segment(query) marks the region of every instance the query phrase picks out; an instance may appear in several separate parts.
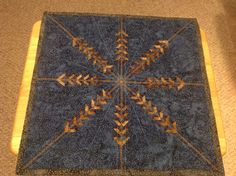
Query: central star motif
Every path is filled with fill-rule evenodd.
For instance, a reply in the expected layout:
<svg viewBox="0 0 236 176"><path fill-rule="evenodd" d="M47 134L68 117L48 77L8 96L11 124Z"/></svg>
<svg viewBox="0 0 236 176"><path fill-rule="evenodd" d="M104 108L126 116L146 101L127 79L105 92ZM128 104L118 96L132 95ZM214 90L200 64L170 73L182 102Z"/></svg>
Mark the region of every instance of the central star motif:
<svg viewBox="0 0 236 176"><path fill-rule="evenodd" d="M122 86L122 88L126 87L126 77L121 76L119 77L118 77L116 81L117 85L121 86L119 87L121 88Z"/></svg>

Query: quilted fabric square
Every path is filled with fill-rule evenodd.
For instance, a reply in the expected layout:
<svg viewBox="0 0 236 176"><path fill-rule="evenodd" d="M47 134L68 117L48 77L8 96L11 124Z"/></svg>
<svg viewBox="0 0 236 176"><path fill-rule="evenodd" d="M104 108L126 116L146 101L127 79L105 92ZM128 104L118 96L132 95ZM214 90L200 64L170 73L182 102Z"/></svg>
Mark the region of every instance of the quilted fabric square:
<svg viewBox="0 0 236 176"><path fill-rule="evenodd" d="M30 98L18 160L17 174L57 174L106 175L224 175L213 111L209 91L198 25L196 19L180 18L146 17L122 15L106 15L63 13L45 13L43 19L41 30L39 45L31 88Z"/></svg>

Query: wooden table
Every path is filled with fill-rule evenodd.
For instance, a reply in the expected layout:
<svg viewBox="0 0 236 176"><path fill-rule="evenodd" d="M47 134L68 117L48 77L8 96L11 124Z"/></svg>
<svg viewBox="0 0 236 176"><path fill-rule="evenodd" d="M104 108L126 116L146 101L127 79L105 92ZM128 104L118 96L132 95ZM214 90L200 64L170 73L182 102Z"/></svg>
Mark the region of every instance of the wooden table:
<svg viewBox="0 0 236 176"><path fill-rule="evenodd" d="M36 56L39 37L40 28L41 24L41 21L39 21L34 24L32 31L27 57L24 70L23 77L20 89L18 102L15 119L12 137L11 142L11 149L14 154L18 154L24 123L27 107L30 92L32 76L35 63ZM204 53L206 70L209 83L210 86L211 98L215 115L217 128L221 151L221 153L223 156L226 152L226 141L222 121L217 95L215 84L214 76L212 68L206 36L205 32L201 29L201 36L203 49Z"/></svg>

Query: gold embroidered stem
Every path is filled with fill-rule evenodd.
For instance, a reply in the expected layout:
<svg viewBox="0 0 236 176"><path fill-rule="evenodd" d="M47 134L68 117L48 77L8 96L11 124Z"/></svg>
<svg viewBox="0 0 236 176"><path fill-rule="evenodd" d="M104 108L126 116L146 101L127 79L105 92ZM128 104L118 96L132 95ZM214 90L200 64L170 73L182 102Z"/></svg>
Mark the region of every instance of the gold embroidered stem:
<svg viewBox="0 0 236 176"><path fill-rule="evenodd" d="M127 135L128 130L127 126L129 122L128 118L128 114L127 110L128 106L121 102L119 104L115 106L116 112L114 113L116 117L116 119L114 121L116 125L116 127L114 129L115 133L116 131L116 136L114 137L114 141L119 145L120 151L120 169L123 169L123 146L128 142L129 138Z"/></svg>
<svg viewBox="0 0 236 176"><path fill-rule="evenodd" d="M72 32L67 29L64 25L53 17L51 16L49 16L49 20L50 19L56 24L71 38L72 42L72 46L79 49L79 51L83 53L86 57L87 59L92 61L95 66L95 64L97 65L102 69L102 73L106 74L110 74L110 73L114 75L115 76L113 72L112 71L113 65L109 65L107 60L101 57L99 53L95 51L95 49L90 46L89 45L86 41L78 36L79 37L75 37L72 33Z"/></svg>
<svg viewBox="0 0 236 176"><path fill-rule="evenodd" d="M57 78L51 78L47 77L49 78L43 77L37 77L39 78L34 78L38 81L56 81Z"/></svg>
<svg viewBox="0 0 236 176"><path fill-rule="evenodd" d="M96 114L96 111L101 109L104 104L105 106L108 102L108 100L112 98L111 92L112 93L116 88L116 86L109 90L102 90L101 94L97 94L96 98L95 99L91 99L90 104L85 104L85 106L83 110L80 110L80 112L78 116L76 115L71 119L73 120L67 120L65 123L64 131L67 133L73 133L78 131L80 127L84 125L83 121L89 120L89 116L90 117Z"/></svg>
<svg viewBox="0 0 236 176"><path fill-rule="evenodd" d="M123 170L123 147L124 146L120 145L120 169Z"/></svg>
<svg viewBox="0 0 236 176"><path fill-rule="evenodd" d="M138 82L130 82L133 83L140 84L145 86L145 87L150 89L151 88L167 88L171 89L176 88L178 90L182 89L185 85L185 83L181 78L177 77L173 79L174 78L166 78L162 77L160 78L152 77L149 77L145 78L145 80Z"/></svg>
<svg viewBox="0 0 236 176"><path fill-rule="evenodd" d="M206 156L198 149L194 146L181 134L177 131L176 136L185 144L190 148L199 156L213 168L214 170L219 171L219 170Z"/></svg>
<svg viewBox="0 0 236 176"><path fill-rule="evenodd" d="M170 42L171 42L182 32L188 27L188 25L192 23L193 22L190 22L186 24L172 35L168 40L160 40L155 43L152 48L151 48L145 53L143 57L140 57L137 61L136 60L132 66L131 64L131 68L129 71L127 75L127 78L129 78L133 75L137 74L146 69L145 67L149 66L151 62L152 63L155 62L156 58L159 59L160 56L163 55L169 46Z"/></svg>
<svg viewBox="0 0 236 176"><path fill-rule="evenodd" d="M189 25L193 22L192 21L186 24L176 32L171 36L168 40L169 43L176 38L179 34L185 30L188 26Z"/></svg>
<svg viewBox="0 0 236 176"><path fill-rule="evenodd" d="M38 81L57 81L57 78L37 78ZM117 81L113 80L97 80L97 82L102 83L114 83Z"/></svg>
<svg viewBox="0 0 236 176"><path fill-rule="evenodd" d="M177 90L181 90L182 89L186 86L204 86L204 84L200 83L188 83L183 80L182 79L178 77L174 78L168 78L160 77L162 78L151 77L147 77L145 80L141 81L127 81L126 80L127 84L131 84L142 85L146 87L147 88L167 88L171 89L176 88Z"/></svg>
<svg viewBox="0 0 236 176"><path fill-rule="evenodd" d="M116 118L114 121L117 127L115 128L114 129L117 135L114 137L114 141L119 145L120 151L120 169L123 170L123 146L128 142L129 138L127 135L128 130L127 125L129 121L128 118L128 114L127 110L128 106L126 104L124 94L124 85L120 85L120 89L119 104L115 106L116 112L114 113L116 117Z"/></svg>
<svg viewBox="0 0 236 176"><path fill-rule="evenodd" d="M123 72L123 61L121 58L120 63L120 75L122 78ZM124 18L120 17L120 32L122 31L123 31L123 19ZM121 38L122 34L120 33L120 36L119 35L118 39ZM120 49L121 48L118 48L118 52ZM119 43L117 42L117 44L121 44Z"/></svg>
<svg viewBox="0 0 236 176"><path fill-rule="evenodd" d="M63 86L67 85L65 84L67 83L73 85L83 85L81 84L88 85L98 85L95 83L113 83L117 82L115 80L107 79L100 79L99 77L95 76L90 76L88 73L86 76L82 75L81 74L76 76L75 74L69 75L71 76L66 76L66 74L63 74L57 78L43 77L36 78L37 81L56 81L62 85Z"/></svg>
<svg viewBox="0 0 236 176"><path fill-rule="evenodd" d="M166 40L158 40L144 55L134 62L134 64L130 66L130 69L127 75L127 78L129 78L133 75L137 74L146 69L146 67L150 66L150 64L155 62L157 58L158 60L161 54L162 56L168 48L169 46L169 42Z"/></svg>
<svg viewBox="0 0 236 176"><path fill-rule="evenodd" d="M123 76L123 69L124 65L123 64L125 63L122 63L126 60L121 59L120 64L121 65L120 68L120 74L122 78ZM121 28L120 30L121 32L124 31L123 26L123 20L124 20L122 16L121 18L120 27L121 25L120 29ZM127 45L125 45L127 43L123 42L124 46L121 48L123 48L123 52L126 52L125 48L126 50L127 49ZM120 39L122 36L122 34L120 34ZM121 44L123 43L118 43ZM126 46L126 48L124 47ZM125 53L124 54L125 56ZM127 57L126 58L127 60Z"/></svg>
<svg viewBox="0 0 236 176"><path fill-rule="evenodd" d="M56 136L52 141L47 144L38 152L37 153L34 157L29 160L21 169L24 170L27 168L36 160L50 148L61 139L62 139L62 137L66 134L63 130L63 132Z"/></svg>
<svg viewBox="0 0 236 176"><path fill-rule="evenodd" d="M110 93L114 92L114 90L119 86L117 85L113 86L108 92L108 94L112 94Z"/></svg>
<svg viewBox="0 0 236 176"><path fill-rule="evenodd" d="M150 83L146 81L145 81L126 81L127 84L136 84L145 85ZM197 83L191 82L193 83L187 83L186 81L185 85L194 86L204 86L204 84L202 83Z"/></svg>
<svg viewBox="0 0 236 176"><path fill-rule="evenodd" d="M187 86L206 86L202 83L198 83L190 82L188 84L188 82L184 84Z"/></svg>
<svg viewBox="0 0 236 176"><path fill-rule="evenodd" d="M73 74L69 75L63 74L57 78L56 81L63 86L67 85L65 84L74 85L80 85L78 86L85 85L96 85L100 79L98 76L94 75L90 76L92 75L87 74L85 75L81 74L77 75Z"/></svg>
<svg viewBox="0 0 236 176"><path fill-rule="evenodd" d="M128 41L127 40L128 34L125 32L124 27L124 18L122 17L120 17L120 27L119 31L116 35L117 38L116 43L117 44L116 49L117 50L116 52L117 58L116 56L116 61L120 62L119 63L120 76L119 74L119 76L123 77L124 68L124 64L127 60L128 62L128 53L127 49L128 49L127 45Z"/></svg>
<svg viewBox="0 0 236 176"><path fill-rule="evenodd" d="M116 125L114 129L115 133L116 131L116 136L114 137L114 141L119 145L120 153L120 169L123 170L123 147L127 142L130 138L126 136L127 134L128 128L126 127L129 121L128 120L127 115L128 117L127 106L125 101L124 92L124 87L126 83L126 79L122 76L124 76L124 71L125 63L128 59L127 54L128 56L127 47L127 40L128 34L125 32L124 27L124 21L123 17L120 17L120 27L119 32L115 35L117 36L116 45L117 43L116 50L117 48L116 55L116 60L118 63L119 70L119 74L116 81L117 87L118 85L120 90L119 93L119 103L115 106L116 110L114 114L115 114L116 118L114 121Z"/></svg>
<svg viewBox="0 0 236 176"><path fill-rule="evenodd" d="M107 60L102 57L93 47L89 46L89 44L83 39L78 36L79 37L74 38L72 42L72 46L76 48L78 48L78 50L84 54L89 61L93 61L91 62L95 65L97 65L101 68L101 72L105 74L115 74L112 71L113 65L109 65Z"/></svg>
<svg viewBox="0 0 236 176"><path fill-rule="evenodd" d="M98 82L105 83L115 83L117 81L113 80L98 80Z"/></svg>
<svg viewBox="0 0 236 176"><path fill-rule="evenodd" d="M123 66L123 61L120 61L120 76L123 77L123 68L124 64Z"/></svg>
<svg viewBox="0 0 236 176"><path fill-rule="evenodd" d="M177 129L176 122L171 120L169 115L165 115L162 111L160 111L158 107L153 104L152 102L147 100L145 95L141 95L139 91L133 91L132 89L128 88L126 89L131 93L130 98L136 102L136 104L141 106L150 117L162 127L164 128L167 133L176 133L177 131Z"/></svg>
<svg viewBox="0 0 236 176"><path fill-rule="evenodd" d="M56 24L61 28L59 29L61 29L72 39L76 38L75 37L72 33L72 32L68 30L65 26L53 17L49 15L47 16Z"/></svg>

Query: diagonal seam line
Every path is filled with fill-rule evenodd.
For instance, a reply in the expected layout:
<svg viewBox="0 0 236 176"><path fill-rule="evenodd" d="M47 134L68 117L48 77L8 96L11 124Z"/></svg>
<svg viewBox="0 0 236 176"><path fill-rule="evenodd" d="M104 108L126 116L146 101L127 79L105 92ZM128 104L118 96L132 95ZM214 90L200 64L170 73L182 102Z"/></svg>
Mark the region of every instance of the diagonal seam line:
<svg viewBox="0 0 236 176"><path fill-rule="evenodd" d="M110 109L111 110L110 108L113 103L114 103L115 97L115 95L110 102L108 107L106 109L104 113L103 112L104 116L103 114L104 118ZM99 127L96 134L95 134L93 139L92 140L90 144L90 147L92 145L96 137L97 137L98 131L100 131L101 127L100 125ZM117 93L117 89L115 94L116 96ZM89 164L90 165L92 161L91 160ZM96 160L93 161L94 163L95 161Z"/></svg>
<svg viewBox="0 0 236 176"><path fill-rule="evenodd" d="M177 136L182 142L184 144L191 148L194 152L195 150L196 155L197 153L198 155L199 156L213 168L214 170L219 171L219 169L206 157L203 153L203 152L198 149L192 144L183 136L178 132L176 134Z"/></svg>
<svg viewBox="0 0 236 176"><path fill-rule="evenodd" d="M22 169L23 170L27 168L29 166L36 160L44 153L49 149L64 136L66 134L63 130L63 132L56 136L54 140L53 140L49 143L44 146L38 153L23 166Z"/></svg>
<svg viewBox="0 0 236 176"><path fill-rule="evenodd" d="M76 64L76 65L81 67L96 74L100 74L98 75L103 76L108 79L110 77L102 73L97 71L98 70L95 71L86 67L86 66L80 64Z"/></svg>
<svg viewBox="0 0 236 176"><path fill-rule="evenodd" d="M132 66L136 59L134 57L132 62L131 60L128 64L127 67L127 68L125 72L125 75L128 75L129 73L129 68ZM144 41L143 37L144 38L143 36L139 36L139 38L143 41ZM150 30L148 33L150 34ZM142 42L141 42L139 43L144 43ZM152 46L152 45L151 44L151 46ZM139 57L138 56L138 58L139 58Z"/></svg>
<svg viewBox="0 0 236 176"><path fill-rule="evenodd" d="M73 40L75 38L76 38L72 33L72 32L67 29L64 25L53 17L49 15L48 18L49 16L49 20L50 18L52 22L53 21L56 25L57 24L58 27L59 25L60 29L61 29ZM106 77L106 75L102 73L105 77ZM111 74L114 76L114 73Z"/></svg>
<svg viewBox="0 0 236 176"><path fill-rule="evenodd" d="M140 128L145 137L146 143L147 141L148 146L150 146L149 142L148 142L146 134L145 134L142 126L141 123L140 119L137 114L133 105L130 100L131 99L128 100L131 106L131 108L133 111L138 120ZM127 96L127 92L125 92L126 94Z"/></svg>
<svg viewBox="0 0 236 176"><path fill-rule="evenodd" d="M72 33L72 32L67 29L64 25L53 17L49 15L48 17L49 17L51 21L52 21L56 24L70 37L71 37L71 39L75 38L75 37Z"/></svg>
<svg viewBox="0 0 236 176"><path fill-rule="evenodd" d="M202 153L204 152L202 152L191 144L189 141L178 132L177 133L177 138L178 136L180 140L186 145L196 152L196 154L197 154L206 162L210 165L211 165L212 168L218 171L219 171L217 167Z"/></svg>
<svg viewBox="0 0 236 176"><path fill-rule="evenodd" d="M108 79L110 78L108 76L103 74L103 73L90 69L85 66L80 64L76 64L76 66L78 66L84 68L85 70L93 72L95 74L97 74L101 76L102 77L104 77ZM34 77L33 79L39 80L40 79L45 77ZM56 78L50 77L52 78L48 78L54 80L58 78Z"/></svg>
<svg viewBox="0 0 236 176"><path fill-rule="evenodd" d="M188 26L193 22L191 20L190 22L186 24L176 32L168 39L169 44L173 39L174 39L181 33L185 30L186 30Z"/></svg>
<svg viewBox="0 0 236 176"><path fill-rule="evenodd" d="M168 40L169 43L173 41L176 37L186 29L187 29L188 25L189 25L193 22L191 20L190 22L186 24L171 36ZM132 74L131 76L129 71L126 75L129 75L127 77L133 78L135 75L132 76ZM131 67L133 65L131 64L130 64ZM137 60L136 58L135 60ZM132 64L133 62L134 62L133 60Z"/></svg>
<svg viewBox="0 0 236 176"><path fill-rule="evenodd" d="M114 102L115 98L115 95L112 100L110 101L109 105L106 109L104 113L104 115L105 117L108 111L109 111L111 106ZM93 139L90 145L92 145L92 144L98 133L97 132ZM99 130L100 128L102 126L99 126ZM116 96L117 93L115 93Z"/></svg>
<svg viewBox="0 0 236 176"><path fill-rule="evenodd" d="M35 156L30 159L21 169L24 170L28 167L43 154L47 151L55 144L61 139L62 139L62 137L66 134L63 130L63 132L56 136L52 141L45 145L42 149L37 152Z"/></svg>
<svg viewBox="0 0 236 176"><path fill-rule="evenodd" d="M107 45L105 43L103 38L105 37L101 34L101 32L99 26L99 22L96 22L96 21L93 17L92 20L94 23L98 31L98 33L100 37L100 38L102 41L102 43L106 50L109 56L112 58L111 54L108 49Z"/></svg>

